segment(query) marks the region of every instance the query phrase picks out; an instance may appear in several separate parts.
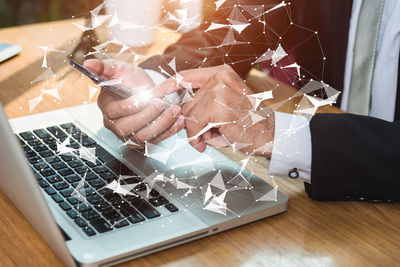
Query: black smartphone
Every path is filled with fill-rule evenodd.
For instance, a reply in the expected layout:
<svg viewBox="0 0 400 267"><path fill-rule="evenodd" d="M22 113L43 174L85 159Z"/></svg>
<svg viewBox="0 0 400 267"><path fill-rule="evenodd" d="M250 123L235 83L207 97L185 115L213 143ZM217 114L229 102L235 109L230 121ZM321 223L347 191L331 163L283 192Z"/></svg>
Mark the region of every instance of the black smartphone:
<svg viewBox="0 0 400 267"><path fill-rule="evenodd" d="M97 85L98 85L107 81L106 80L93 73L89 70L74 60L70 60L70 64L73 68L77 70L86 76L91 80ZM127 98L133 95L134 94L133 92L116 85L110 85L106 84L108 85L101 85L101 88L103 88L122 98Z"/></svg>

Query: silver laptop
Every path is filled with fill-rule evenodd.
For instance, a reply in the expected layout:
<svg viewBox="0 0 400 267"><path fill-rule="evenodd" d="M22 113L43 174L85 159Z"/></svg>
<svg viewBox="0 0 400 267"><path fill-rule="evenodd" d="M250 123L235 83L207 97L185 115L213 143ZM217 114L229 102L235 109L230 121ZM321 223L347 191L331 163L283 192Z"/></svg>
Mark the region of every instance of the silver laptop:
<svg viewBox="0 0 400 267"><path fill-rule="evenodd" d="M204 237L283 212L287 209L287 197L231 160L210 147L203 153L196 152L187 142L183 131L159 144L149 146L145 153L130 149L103 127L101 113L95 103L8 120L0 105L0 183L1 189L42 236L63 262L69 266L109 266Z"/></svg>

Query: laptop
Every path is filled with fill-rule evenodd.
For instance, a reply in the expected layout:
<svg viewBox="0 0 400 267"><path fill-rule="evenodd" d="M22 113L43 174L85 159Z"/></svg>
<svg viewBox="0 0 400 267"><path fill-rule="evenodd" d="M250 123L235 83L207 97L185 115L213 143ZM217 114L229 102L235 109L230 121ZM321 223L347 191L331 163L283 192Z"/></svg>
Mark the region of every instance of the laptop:
<svg viewBox="0 0 400 267"><path fill-rule="evenodd" d="M67 266L109 266L182 244L283 212L287 209L287 197L265 182L216 150L210 147L201 154L187 143L184 130L159 144L149 145L144 152L130 149L103 126L101 112L94 103L8 120L0 105L0 186L2 190Z"/></svg>

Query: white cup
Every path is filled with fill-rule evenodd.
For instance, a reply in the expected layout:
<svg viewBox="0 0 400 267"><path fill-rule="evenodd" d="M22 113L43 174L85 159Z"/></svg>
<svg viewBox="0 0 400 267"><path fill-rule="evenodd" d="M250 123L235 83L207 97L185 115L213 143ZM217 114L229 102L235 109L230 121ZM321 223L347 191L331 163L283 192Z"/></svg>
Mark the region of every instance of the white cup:
<svg viewBox="0 0 400 267"><path fill-rule="evenodd" d="M158 25L160 20L162 5L162 0L105 0L107 14L113 16L112 21L114 21L109 28L110 35L112 39L116 39L121 42L129 46L133 46L138 47L151 45L155 40Z"/></svg>

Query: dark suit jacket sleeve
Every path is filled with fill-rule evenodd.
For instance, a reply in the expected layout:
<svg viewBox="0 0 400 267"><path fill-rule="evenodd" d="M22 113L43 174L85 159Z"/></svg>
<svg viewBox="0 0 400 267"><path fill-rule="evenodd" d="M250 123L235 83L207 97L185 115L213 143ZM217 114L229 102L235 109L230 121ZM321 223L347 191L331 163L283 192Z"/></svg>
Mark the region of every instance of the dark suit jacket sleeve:
<svg viewBox="0 0 400 267"><path fill-rule="evenodd" d="M250 20L251 25L246 28L240 35L235 31L231 30L236 40L244 43L220 46L225 40L230 29L226 28L205 32L211 22L223 24L230 24L227 20L230 16L235 4L237 4L238 0L228 0L218 11L205 21L202 24L199 29L193 30L183 35L178 42L168 47L165 52L161 55L153 57L139 65L145 69L151 69L160 72L160 67L171 75L176 74L167 64L175 58L176 62L176 71L202 67L208 67L220 65L225 63L231 65L238 74L244 79L252 66L251 64L273 44L277 44L279 41L277 36L270 32L263 34L264 26L256 19L246 12L241 13L247 17L245 18ZM265 10L279 3L279 0L242 0L240 5L258 5L265 4ZM269 23L271 29L276 28L271 24L278 23L278 16L271 16ZM266 31L270 31L269 27Z"/></svg>
<svg viewBox="0 0 400 267"><path fill-rule="evenodd" d="M400 121L394 122L388 122L370 117L347 114L317 114L312 119L310 125L312 140L312 162L311 185L306 184L306 191L311 198L318 200L389 200L400 201Z"/></svg>

